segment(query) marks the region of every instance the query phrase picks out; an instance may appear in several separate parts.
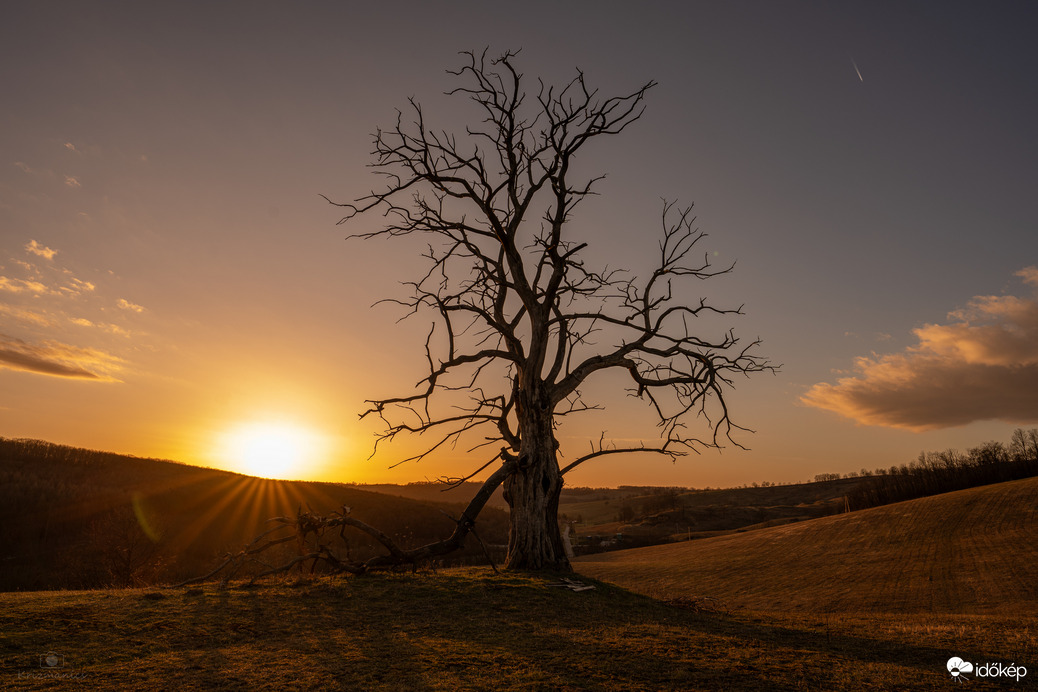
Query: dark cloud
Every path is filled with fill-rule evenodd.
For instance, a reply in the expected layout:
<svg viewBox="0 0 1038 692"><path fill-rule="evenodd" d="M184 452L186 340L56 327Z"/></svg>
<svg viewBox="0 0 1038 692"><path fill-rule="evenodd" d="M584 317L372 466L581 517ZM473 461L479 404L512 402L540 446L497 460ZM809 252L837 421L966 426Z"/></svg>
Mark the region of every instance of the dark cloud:
<svg viewBox="0 0 1038 692"><path fill-rule="evenodd" d="M1008 296L975 296L964 309L949 313L949 324L928 324L913 331L919 343L900 353L859 358L856 363L857 376L841 378L836 384L820 383L813 386L800 400L807 405L834 412L864 424L909 429L918 431L963 425L980 420L1001 420L1014 423L1038 422L1038 295L1027 298ZM1016 273L1028 285L1038 290L1038 268L1029 267Z"/></svg>
<svg viewBox="0 0 1038 692"><path fill-rule="evenodd" d="M111 381L112 377L106 373L119 369L120 359L106 353L92 349L81 348L54 342L46 342L39 344L31 344L16 338L0 335L0 369L4 368L58 377Z"/></svg>

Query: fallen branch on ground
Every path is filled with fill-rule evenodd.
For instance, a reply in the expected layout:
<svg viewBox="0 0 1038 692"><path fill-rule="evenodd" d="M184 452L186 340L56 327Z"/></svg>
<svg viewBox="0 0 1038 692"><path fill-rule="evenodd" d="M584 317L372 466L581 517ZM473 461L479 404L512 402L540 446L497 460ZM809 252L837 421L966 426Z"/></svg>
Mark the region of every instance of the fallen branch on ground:
<svg viewBox="0 0 1038 692"><path fill-rule="evenodd" d="M222 563L206 575L186 580L170 587L175 588L208 581L223 573L222 583L226 584L250 564L266 568L251 577L250 584L261 578L290 571L298 566L303 571L310 562L310 574L314 573L319 564L332 573L360 574L408 565L415 569L421 562L450 553L462 547L468 534L473 533L476 518L493 493L511 471L511 464L505 463L488 478L457 520L454 532L446 539L411 549L402 549L385 533L351 516L349 507L325 516L309 511L298 510L296 517L275 517L268 521L278 525L259 535L239 552L226 554ZM347 527L358 530L373 538L389 552L363 561L350 559L345 532ZM270 565L262 560L261 555L269 549L294 540L297 544L297 555L282 564ZM346 546L345 555L336 554L324 540L328 532L333 530Z"/></svg>

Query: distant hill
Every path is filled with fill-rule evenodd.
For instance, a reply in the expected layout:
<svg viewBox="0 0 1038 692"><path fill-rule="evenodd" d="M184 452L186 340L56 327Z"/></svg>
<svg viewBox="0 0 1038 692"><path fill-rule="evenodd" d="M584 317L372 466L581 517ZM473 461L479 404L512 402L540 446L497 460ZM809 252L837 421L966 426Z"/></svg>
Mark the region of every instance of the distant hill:
<svg viewBox="0 0 1038 692"><path fill-rule="evenodd" d="M848 478L805 483L720 489L700 489L628 485L612 488L564 487L560 499L559 518L573 528L572 541L577 554L657 544L689 536L697 538L809 519L841 512L846 508L848 495L855 492L865 479ZM350 487L428 502L467 502L482 485L477 482L466 482L452 488L440 482L428 481L405 484L351 484ZM499 487L487 506L508 510Z"/></svg>
<svg viewBox="0 0 1038 692"><path fill-rule="evenodd" d="M1038 477L975 488L740 534L578 557L573 567L580 573L659 598L712 597L732 608L771 611L815 611L983 613L1037 612L1038 601Z"/></svg>
<svg viewBox="0 0 1038 692"><path fill-rule="evenodd" d="M427 502L442 503L467 503L478 491L483 483L468 481L452 487L438 481L425 481L405 484L346 484L350 487L362 490ZM504 499L502 488L498 487L488 502L487 506L506 510L508 506Z"/></svg>
<svg viewBox="0 0 1038 692"><path fill-rule="evenodd" d="M413 501L332 483L275 481L159 460L137 458L35 441L0 439L0 590L78 588L179 580L208 572L220 555L237 550L270 526L266 521L273 516L294 516L299 508L325 513L349 506L353 516L385 531L406 548L448 536L455 526L448 515L459 516L463 506ZM476 526L485 543L501 544L507 541L507 514L488 506ZM367 536L349 534L353 557L362 557L377 548ZM458 557L483 555L474 544Z"/></svg>
<svg viewBox="0 0 1038 692"><path fill-rule="evenodd" d="M560 517L574 528L572 540L577 554L638 547L694 538L702 538L801 521L846 511L847 497L863 482L859 477L797 484L702 490L697 489L623 486L614 490L601 490L573 493L560 504Z"/></svg>

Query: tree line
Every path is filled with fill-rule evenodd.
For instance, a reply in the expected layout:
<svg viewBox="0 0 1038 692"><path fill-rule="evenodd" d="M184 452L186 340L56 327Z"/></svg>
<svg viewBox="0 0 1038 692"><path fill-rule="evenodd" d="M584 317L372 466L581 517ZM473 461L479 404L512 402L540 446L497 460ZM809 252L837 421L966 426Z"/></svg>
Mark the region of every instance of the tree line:
<svg viewBox="0 0 1038 692"><path fill-rule="evenodd" d="M1033 428L1029 430L1016 429L1008 444L992 440L963 452L952 449L941 451L923 451L914 462L869 471L862 470L863 481L847 496L847 508L851 511L978 486L1021 479L1038 475L1038 429Z"/></svg>

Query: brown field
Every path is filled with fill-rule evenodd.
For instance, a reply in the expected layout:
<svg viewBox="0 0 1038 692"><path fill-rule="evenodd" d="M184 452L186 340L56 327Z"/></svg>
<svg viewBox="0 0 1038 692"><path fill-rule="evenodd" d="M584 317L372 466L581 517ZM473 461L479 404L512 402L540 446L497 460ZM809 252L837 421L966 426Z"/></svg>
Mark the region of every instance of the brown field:
<svg viewBox="0 0 1038 692"><path fill-rule="evenodd" d="M677 544L587 556L574 564L592 590L570 591L554 575L494 574L487 568L461 568L344 578L291 576L250 587L244 583L188 588L105 589L0 593L0 689L357 690L941 690L956 685L945 666L951 657L1028 668L1022 681L970 679L969 689L1034 689L1038 674L1038 478L983 487L836 516L769 527L780 515L827 502L844 487L834 483L677 494L676 515L684 517L745 518L771 511L777 515L755 529ZM63 471L93 478L91 497L109 497L135 489L161 517L163 507L206 507L196 515L227 531L252 530L277 497L289 511L309 488L254 479L214 477L205 483L173 483L151 476L196 474L201 471L97 454L78 463L34 463L8 468L5 510L26 525L51 528L32 547L72 572L89 567L64 548L90 509L81 502L43 503L72 513L61 523L53 513L18 513L34 490L47 490L47 498L86 499L83 482L56 482ZM361 511L397 512L402 521L432 524L407 501L344 487L320 487ZM659 504L654 489L573 490L588 512L606 518L624 501ZM233 511L238 497L253 497L248 514Z"/></svg>
<svg viewBox="0 0 1038 692"><path fill-rule="evenodd" d="M587 579L596 589L577 592L551 585L556 579L548 575L494 574L482 567L428 573L274 582L251 588L134 589L0 594L0 688L24 690L559 690L943 690L955 685L945 668L949 657L1027 665L1029 681L970 680L970 690L1026 689L1034 679L1036 643L1035 619L1021 616L840 615L698 611L688 603L668 604Z"/></svg>
<svg viewBox="0 0 1038 692"><path fill-rule="evenodd" d="M746 533L581 557L574 564L579 573L658 598L711 598L731 609L794 612L1017 614L1038 615L1038 477L961 491Z"/></svg>

